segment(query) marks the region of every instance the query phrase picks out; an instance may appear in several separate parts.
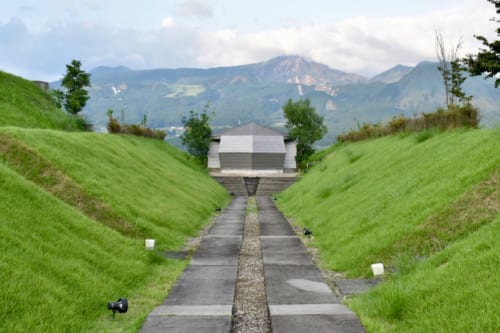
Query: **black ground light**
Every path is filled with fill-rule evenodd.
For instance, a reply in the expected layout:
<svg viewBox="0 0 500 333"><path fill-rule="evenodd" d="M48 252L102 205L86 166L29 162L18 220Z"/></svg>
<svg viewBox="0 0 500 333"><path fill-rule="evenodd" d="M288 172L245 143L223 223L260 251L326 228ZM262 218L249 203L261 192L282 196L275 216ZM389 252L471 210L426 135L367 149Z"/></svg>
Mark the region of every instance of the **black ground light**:
<svg viewBox="0 0 500 333"><path fill-rule="evenodd" d="M113 312L113 319L114 317L116 312L122 313L126 313L128 309L128 303L127 299L123 298L119 298L116 302L109 302L108 305L108 309L112 310Z"/></svg>
<svg viewBox="0 0 500 333"><path fill-rule="evenodd" d="M312 231L310 229L304 228L303 230L303 234L306 236L310 237L312 235Z"/></svg>

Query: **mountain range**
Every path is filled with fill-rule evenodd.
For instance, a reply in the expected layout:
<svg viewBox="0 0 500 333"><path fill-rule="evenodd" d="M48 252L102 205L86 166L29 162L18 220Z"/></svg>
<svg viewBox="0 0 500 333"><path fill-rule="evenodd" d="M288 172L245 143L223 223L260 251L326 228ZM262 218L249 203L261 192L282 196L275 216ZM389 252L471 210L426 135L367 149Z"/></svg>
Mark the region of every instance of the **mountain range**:
<svg viewBox="0 0 500 333"><path fill-rule="evenodd" d="M139 123L146 115L149 127L164 128L181 125L182 116L187 115L190 110L202 111L206 104L210 104L209 111L216 112L212 124L215 129L231 127L241 124L251 122L269 126L283 126L284 120L281 108L288 99L310 98L318 113L324 115L329 132L319 144L324 145L333 143L337 135L356 127L365 122L383 122L397 115L409 116L423 112L432 112L444 104L444 87L436 63L423 62L413 67L398 65L371 78L344 72L298 56L281 56L264 62L239 66L203 69L191 68L144 70L133 70L126 67L99 67L91 71L90 100L82 113L99 130L104 129L107 122L107 110L112 109L118 117L127 123ZM480 77L470 77L464 84L464 91L474 96L473 104L480 108L484 127L500 123L500 90L495 89L492 80L485 80Z"/></svg>

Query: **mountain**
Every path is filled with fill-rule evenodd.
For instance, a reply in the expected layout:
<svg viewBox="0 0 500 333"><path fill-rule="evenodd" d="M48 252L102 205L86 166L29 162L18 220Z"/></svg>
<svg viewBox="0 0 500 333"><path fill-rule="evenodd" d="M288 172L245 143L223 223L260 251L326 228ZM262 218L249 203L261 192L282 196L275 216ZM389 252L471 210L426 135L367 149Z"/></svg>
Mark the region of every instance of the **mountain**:
<svg viewBox="0 0 500 333"><path fill-rule="evenodd" d="M310 98L317 111L324 116L329 132L319 144L324 145L331 144L341 132L347 131L365 122L384 122L397 115L411 116L416 113L433 111L444 104L444 90L440 74L435 63L424 62L412 67L399 65L369 79L359 75L348 73L296 56L282 56L259 63L238 66L203 69L189 68L145 70L130 70L126 68L101 68L92 72L91 98L83 113L94 125L97 130L104 130L108 119L106 113L110 108L127 123L139 123L146 115L150 127L165 128L182 125L181 120L190 110L201 111L208 101L216 116L212 123L214 128L225 128L251 122L269 126L283 126L284 120L281 108L289 99ZM500 122L500 90L496 90L492 81L475 77L467 80L464 85L466 92L474 96L473 103L481 108L482 125L490 126Z"/></svg>
<svg viewBox="0 0 500 333"><path fill-rule="evenodd" d="M376 82L391 83L396 82L400 80L414 68L415 67L401 65L397 65L375 76L370 79L370 82Z"/></svg>
<svg viewBox="0 0 500 333"><path fill-rule="evenodd" d="M265 82L274 82L322 86L326 85L335 86L358 83L365 82L366 78L359 75L346 73L335 69L332 69L325 65L313 61L309 61L299 56L281 56L265 62L247 66L256 74L259 79Z"/></svg>
<svg viewBox="0 0 500 333"><path fill-rule="evenodd" d="M131 69L125 66L110 67L106 66L100 66L95 68L90 72L94 77L97 76L103 75L112 74L123 72L130 71Z"/></svg>

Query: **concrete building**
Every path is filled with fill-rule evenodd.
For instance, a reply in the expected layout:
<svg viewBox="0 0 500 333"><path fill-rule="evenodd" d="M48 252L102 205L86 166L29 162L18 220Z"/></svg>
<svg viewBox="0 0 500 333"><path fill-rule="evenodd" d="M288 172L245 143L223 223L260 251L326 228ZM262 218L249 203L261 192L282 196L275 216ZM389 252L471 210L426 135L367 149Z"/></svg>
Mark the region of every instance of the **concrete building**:
<svg viewBox="0 0 500 333"><path fill-rule="evenodd" d="M208 158L208 167L210 171L243 176L273 175L296 171L296 142L285 134L276 130L264 127L252 123L243 126L228 130L218 135L212 137Z"/></svg>

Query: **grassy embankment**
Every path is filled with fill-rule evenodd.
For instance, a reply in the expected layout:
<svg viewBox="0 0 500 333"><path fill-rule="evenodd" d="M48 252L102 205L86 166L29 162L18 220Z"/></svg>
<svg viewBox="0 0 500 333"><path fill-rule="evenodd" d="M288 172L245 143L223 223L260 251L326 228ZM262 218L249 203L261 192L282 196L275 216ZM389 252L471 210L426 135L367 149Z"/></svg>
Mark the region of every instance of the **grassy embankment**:
<svg viewBox="0 0 500 333"><path fill-rule="evenodd" d="M136 137L13 127L0 127L0 250L2 257L0 264L0 331L13 332L37 331L42 332L120 331L135 332L150 311L161 302L188 262L167 258L162 252L180 250L187 239L198 234L203 225L209 222L215 207L224 205L229 199L228 194L180 151L162 142ZM113 320L106 306L108 301L115 301L120 297L128 297L130 305L129 312ZM157 250L152 253L144 249L144 238L156 238ZM5 117L20 111L3 104L0 117L5 125ZM28 127L33 126L22 118L14 126ZM15 101L21 98L12 87ZM28 107L26 120L32 117ZM38 109L31 109L31 113L39 113Z"/></svg>
<svg viewBox="0 0 500 333"><path fill-rule="evenodd" d="M370 264L381 261L389 272L380 286L367 293L348 300L348 304L356 311L370 332L497 332L500 325L500 285L498 277L500 270L500 146L500 131L496 130L459 130L443 133L426 132L407 136L394 136L358 143L335 146L322 153L324 159L296 184L280 195L278 202L280 207L300 225L312 229L314 233L312 245L319 248L323 267L352 277L365 277L370 275Z"/></svg>
<svg viewBox="0 0 500 333"><path fill-rule="evenodd" d="M70 130L80 130L85 129L86 124L79 116L69 116L55 106L53 101L50 95L42 91L36 84L16 76L0 71L0 126L12 126L28 128L40 128Z"/></svg>

